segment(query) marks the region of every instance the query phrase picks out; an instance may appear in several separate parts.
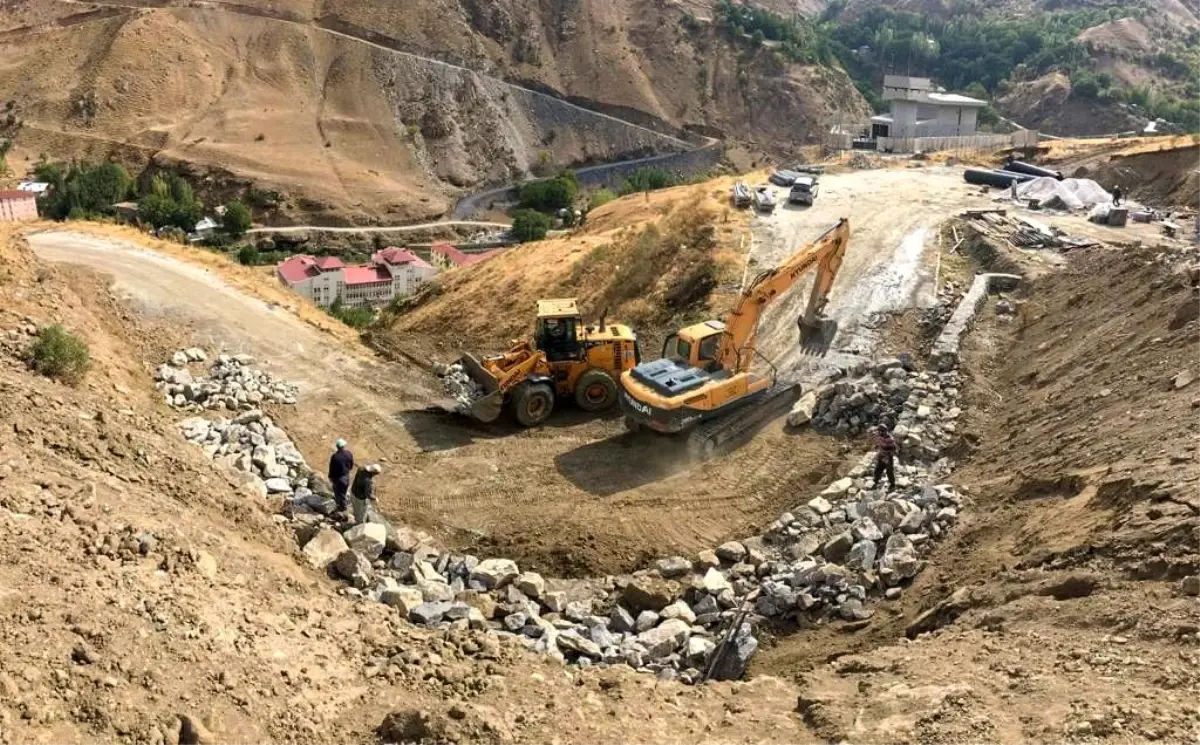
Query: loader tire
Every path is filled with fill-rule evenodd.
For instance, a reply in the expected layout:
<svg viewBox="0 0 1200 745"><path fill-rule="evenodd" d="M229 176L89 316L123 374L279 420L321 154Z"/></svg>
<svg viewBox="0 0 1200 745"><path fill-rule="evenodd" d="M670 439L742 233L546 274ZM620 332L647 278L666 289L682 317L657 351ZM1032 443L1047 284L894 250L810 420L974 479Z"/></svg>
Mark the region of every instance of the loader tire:
<svg viewBox="0 0 1200 745"><path fill-rule="evenodd" d="M550 386L542 383L527 383L518 386L513 395L512 404L515 417L520 424L526 427L535 427L540 425L548 419L554 407L554 394Z"/></svg>
<svg viewBox="0 0 1200 745"><path fill-rule="evenodd" d="M602 370L594 369L583 373L577 382L575 389L575 399L580 409L589 412L598 412L607 410L613 407L617 402L618 391L616 383L608 373Z"/></svg>

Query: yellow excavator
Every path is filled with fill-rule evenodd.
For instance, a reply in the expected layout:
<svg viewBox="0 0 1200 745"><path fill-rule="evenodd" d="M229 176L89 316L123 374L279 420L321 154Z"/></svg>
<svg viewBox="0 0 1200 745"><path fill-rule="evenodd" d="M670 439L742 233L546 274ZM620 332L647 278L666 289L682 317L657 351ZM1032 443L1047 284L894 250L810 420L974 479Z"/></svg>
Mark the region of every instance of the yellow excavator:
<svg viewBox="0 0 1200 745"><path fill-rule="evenodd" d="M666 338L661 359L640 364L622 374L621 403L627 427L634 432L645 429L672 434L688 432L688 449L701 458L709 458L725 443L784 412L800 397L799 384L780 382L774 367L756 349L757 326L765 308L815 266L817 273L805 311L798 320L802 349L811 354L825 355L837 330L836 323L823 317L823 309L842 262L850 236L849 220L844 220L801 249L780 267L762 272L745 288L724 322L712 320L684 328ZM755 357L761 358L770 368L770 374L753 373L750 368Z"/></svg>

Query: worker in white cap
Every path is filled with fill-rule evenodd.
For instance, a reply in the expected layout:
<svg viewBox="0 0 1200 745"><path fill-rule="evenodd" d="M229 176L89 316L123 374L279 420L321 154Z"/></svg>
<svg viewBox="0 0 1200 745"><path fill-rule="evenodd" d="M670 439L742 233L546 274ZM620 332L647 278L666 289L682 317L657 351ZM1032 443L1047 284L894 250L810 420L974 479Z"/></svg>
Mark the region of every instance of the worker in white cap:
<svg viewBox="0 0 1200 745"><path fill-rule="evenodd" d="M335 451L331 457L329 464L328 475L334 494L337 511L344 513L347 506L347 492L350 486L351 474L354 468L354 458L352 453L348 448L345 440L339 438L335 444Z"/></svg>
<svg viewBox="0 0 1200 745"><path fill-rule="evenodd" d="M375 499L375 492L374 477L381 472L381 467L377 464L371 464L357 469L351 489L351 500L355 524L361 524L368 521L368 513L372 508L371 504Z"/></svg>

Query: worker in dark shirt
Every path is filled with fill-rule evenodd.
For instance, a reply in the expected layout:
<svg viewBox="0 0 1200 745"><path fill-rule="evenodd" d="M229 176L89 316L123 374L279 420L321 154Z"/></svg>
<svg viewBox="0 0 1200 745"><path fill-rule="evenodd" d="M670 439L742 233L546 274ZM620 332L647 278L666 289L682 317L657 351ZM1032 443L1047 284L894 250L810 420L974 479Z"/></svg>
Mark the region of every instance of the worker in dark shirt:
<svg viewBox="0 0 1200 745"><path fill-rule="evenodd" d="M357 469L351 489L351 495L354 523L359 524L366 522L372 507L371 503L375 500L375 492L374 477L381 472L381 467L377 464L371 464Z"/></svg>
<svg viewBox="0 0 1200 745"><path fill-rule="evenodd" d="M880 477L886 473L890 491L896 489L896 483L894 469L894 460L898 451L898 444L886 425L879 425L876 429L876 440L877 446L874 469L874 479L873 488L878 488Z"/></svg>
<svg viewBox="0 0 1200 745"><path fill-rule="evenodd" d="M1114 206L1120 206L1123 194L1120 185L1115 185L1112 191L1113 201Z"/></svg>
<svg viewBox="0 0 1200 745"><path fill-rule="evenodd" d="M347 493L350 486L351 474L354 468L354 458L344 439L338 439L335 444L335 453L330 457L328 476L333 489L336 506L339 512L345 512L347 505Z"/></svg>

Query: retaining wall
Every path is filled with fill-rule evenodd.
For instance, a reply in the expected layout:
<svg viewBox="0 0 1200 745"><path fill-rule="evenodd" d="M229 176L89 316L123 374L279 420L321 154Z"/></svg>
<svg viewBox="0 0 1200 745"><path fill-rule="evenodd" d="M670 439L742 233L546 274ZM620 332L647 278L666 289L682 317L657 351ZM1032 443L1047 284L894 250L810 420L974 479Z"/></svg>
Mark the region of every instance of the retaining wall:
<svg viewBox="0 0 1200 745"><path fill-rule="evenodd" d="M987 273L976 275L974 282L957 307L933 346L931 360L937 370L944 372L953 369L958 365L960 348L962 340L971 327L975 318L992 290L1010 290L1016 287L1023 278L1014 274Z"/></svg>

